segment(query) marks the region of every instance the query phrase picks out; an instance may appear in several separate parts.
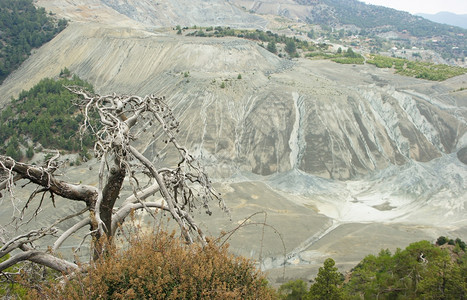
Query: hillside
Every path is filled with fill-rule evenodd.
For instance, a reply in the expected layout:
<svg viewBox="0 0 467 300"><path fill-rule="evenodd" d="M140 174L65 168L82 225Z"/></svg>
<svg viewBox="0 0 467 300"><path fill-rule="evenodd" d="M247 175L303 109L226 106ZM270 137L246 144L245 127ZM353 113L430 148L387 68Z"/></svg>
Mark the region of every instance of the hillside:
<svg viewBox="0 0 467 300"><path fill-rule="evenodd" d="M263 254L262 267L271 271L271 277L278 278L282 273L282 265L287 265L287 276L308 273L330 256L340 263L339 268L348 269L370 252L385 248L404 247L416 239L432 239L440 235L467 237L467 224L465 219L467 171L457 154L464 153L467 146L467 129L466 74L441 82L435 82L396 75L392 69L379 69L372 65L341 65L330 61L280 58L252 41L233 37L207 38L179 35L171 28L148 27L96 0L80 1L54 1L38 1L58 15L72 18L69 26L52 40L38 50L0 86L0 106L5 104L46 77L55 77L65 68L92 84L98 93L151 94L164 95L180 121L182 130L179 139L205 164L232 211L232 223L228 222L226 216L217 212L210 218L199 217L212 234L234 227L254 212L266 211L268 223L280 229L286 246L286 257L276 233L267 230L264 240L259 229L251 227L236 234L230 244L236 253L258 258L259 253ZM161 141L155 141L148 133L137 146L149 158L161 166L171 158ZM79 167L70 167L67 177L94 185L98 179L86 175L96 162L92 161ZM143 11L134 3L119 1L129 5L124 11ZM6 209L0 213L2 223L10 219ZM51 213L59 216L63 208L51 209Z"/></svg>
<svg viewBox="0 0 467 300"><path fill-rule="evenodd" d="M378 37L391 40L393 44L397 43L399 48L411 49L413 47L430 49L439 53L446 59L461 59L467 55L467 43L465 38L467 30L461 28L433 22L418 16L412 15L408 13L380 6L371 5L355 0L285 0L278 1L272 0L259 1L253 0L233 0L233 2L249 11L264 15L277 15L295 21L303 22L312 25L320 25L322 31L321 35L327 36L331 33L343 30L348 34L361 36L363 40L370 38Z"/></svg>
<svg viewBox="0 0 467 300"><path fill-rule="evenodd" d="M413 47L429 49L441 54L443 58L454 64L467 55L467 43L465 37L467 30L430 21L418 16L388 8L366 4L356 0L347 1L341 0L235 0L189 1L184 0L168 1L97 0L59 1L48 1L38 0L36 4L66 17L82 21L147 27L202 26L228 26L236 28L278 29L299 27L298 33L303 34L310 30L315 31L318 25L317 35L329 40L333 33L344 29L345 36L352 35L360 36L359 42L361 46L376 51L388 50L395 44L400 48L410 49ZM388 45L381 47L377 38L391 41ZM369 38L376 39L376 45L364 42ZM298 34L293 31L288 34ZM301 25L308 24L307 28Z"/></svg>

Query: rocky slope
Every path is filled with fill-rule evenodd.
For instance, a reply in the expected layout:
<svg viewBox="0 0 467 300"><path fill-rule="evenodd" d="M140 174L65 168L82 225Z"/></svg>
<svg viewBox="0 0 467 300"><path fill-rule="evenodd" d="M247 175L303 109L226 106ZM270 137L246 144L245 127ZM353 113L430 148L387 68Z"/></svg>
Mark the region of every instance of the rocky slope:
<svg viewBox="0 0 467 300"><path fill-rule="evenodd" d="M256 257L265 247L263 268L277 268L284 263L300 272L321 263L326 256L332 256L347 267L373 249L376 253L382 247L404 246L410 241L455 232L463 239L467 238L467 224L465 220L467 168L461 160L467 145L467 96L465 88L466 75L439 83L404 77L370 66L340 65L329 61L283 60L250 41L232 38L213 39L179 36L172 30L145 29L141 19L122 17L122 22L112 25L119 15L106 1L68 0L53 8L56 13L75 18L73 23L53 40L36 52L0 86L0 106L24 89L28 89L44 77L55 77L65 67L93 84L99 93L154 94L164 95L181 122L182 131L179 137L208 167L231 206L234 220L242 220L252 213L265 210L268 214L268 222L281 229L287 249L285 258L273 231L258 244L257 232L246 231L233 239L233 248L240 253ZM163 142L148 135L142 137L138 147L145 150L145 155L160 164L170 161L170 153L165 153ZM226 228L225 215L202 220L213 228ZM362 243L358 233L373 236L372 242ZM90 15L91 10L99 14L102 18ZM85 168L72 171L81 175ZM55 1L38 1L50 5Z"/></svg>
<svg viewBox="0 0 467 300"><path fill-rule="evenodd" d="M228 171L225 175L231 175L239 170L261 175L266 175L298 169L307 173L333 179L349 179L394 165L400 165L413 161L426 162L462 148L466 129L464 109L455 104L454 94L447 85L401 77L370 66L339 65L331 62L302 60L295 61L283 60L250 41L238 39L211 39L180 37L171 32L157 33L118 28L74 24L38 52L0 88L5 96L26 88L43 76L56 76L61 68L67 67L81 77L90 81L103 93L111 92L144 94L153 92L166 95L187 128L182 138L201 156L216 165L216 171ZM156 155L160 145L147 141L147 155ZM243 79L237 79L239 73Z"/></svg>

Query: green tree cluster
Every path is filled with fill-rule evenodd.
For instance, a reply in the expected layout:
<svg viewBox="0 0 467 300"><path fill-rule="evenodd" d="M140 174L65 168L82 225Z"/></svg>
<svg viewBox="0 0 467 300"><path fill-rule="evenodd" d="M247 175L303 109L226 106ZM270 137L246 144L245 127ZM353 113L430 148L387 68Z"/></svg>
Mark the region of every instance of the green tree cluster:
<svg viewBox="0 0 467 300"><path fill-rule="evenodd" d="M426 241L414 242L403 250L399 249L393 254L388 250L381 250L378 255L368 255L353 269L345 283L335 267L332 259L326 260L309 291L306 291L306 283L299 281L289 282L281 286L279 293L283 299L467 299L467 256L464 251L465 243L459 239L455 240L440 236L436 245ZM451 246L438 246L447 244Z"/></svg>
<svg viewBox="0 0 467 300"><path fill-rule="evenodd" d="M43 147L72 151L79 151L94 144L90 135L80 136L79 127L83 120L83 116L79 112L78 107L72 103L76 96L67 90L64 86L73 85L82 86L91 91L93 86L75 76L71 78L52 79L48 78L42 80L28 91L22 91L17 99L13 99L11 103L0 113L0 150L18 161L23 157L23 153L18 149L20 144L27 148L26 154L28 158L33 157L34 151L27 143L28 139L40 143ZM69 75L69 71L66 69L61 72Z"/></svg>
<svg viewBox="0 0 467 300"><path fill-rule="evenodd" d="M0 39L0 83L27 58L30 54L31 49L39 47L50 40L67 26L67 21L63 19L57 21L50 17L43 8L36 9L32 0L2 0L0 3L0 26L1 30Z"/></svg>
<svg viewBox="0 0 467 300"><path fill-rule="evenodd" d="M343 283L343 275L339 273L337 267L335 267L335 261L331 258L327 258L324 263L322 268L321 266L314 283L307 291L307 285L304 281L300 280L291 281L281 285L278 291L281 299L294 300L339 300L344 299L344 293L341 287Z"/></svg>
<svg viewBox="0 0 467 300"><path fill-rule="evenodd" d="M272 42L269 42L267 46L267 50L271 52L272 53L277 54L277 50L276 43L274 41L270 41Z"/></svg>
<svg viewBox="0 0 467 300"><path fill-rule="evenodd" d="M339 47L336 53L328 53L323 51L325 51L327 47L321 48L319 49L325 49L325 50L316 51L305 54L305 57L314 58L330 59L336 63L347 64L364 64L365 58L360 54L353 51L353 49L349 47L346 51Z"/></svg>
<svg viewBox="0 0 467 300"><path fill-rule="evenodd" d="M449 251L438 247L427 241L420 241L410 245L404 250L398 249L393 256L388 250L382 250L378 256L369 255L353 270L351 279L345 288L348 294L364 297L378 297L382 299L410 298L431 299L462 299L467 297L467 258L464 253L457 259L453 261Z"/></svg>
<svg viewBox="0 0 467 300"><path fill-rule="evenodd" d="M296 46L295 41L291 40L289 40L286 42L285 51L292 57L298 56L296 52L297 50Z"/></svg>
<svg viewBox="0 0 467 300"><path fill-rule="evenodd" d="M453 245L457 247L463 251L466 251L466 243L459 238L454 239L456 240L443 236L441 236L437 239L436 244L436 245L441 246L447 244L449 245Z"/></svg>
<svg viewBox="0 0 467 300"><path fill-rule="evenodd" d="M339 273L334 260L330 258L325 260L323 267L319 267L319 271L314 284L310 288L310 295L309 299L330 300L336 300L343 299L344 296L341 287L343 281L343 277L341 273Z"/></svg>

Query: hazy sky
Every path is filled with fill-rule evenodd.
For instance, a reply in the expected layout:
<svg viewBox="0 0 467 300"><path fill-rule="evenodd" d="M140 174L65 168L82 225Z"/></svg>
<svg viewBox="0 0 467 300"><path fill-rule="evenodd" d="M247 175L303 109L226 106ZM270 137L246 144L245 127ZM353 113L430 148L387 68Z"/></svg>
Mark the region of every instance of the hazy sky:
<svg viewBox="0 0 467 300"><path fill-rule="evenodd" d="M359 0L370 4L379 5L388 7L393 8L399 10L407 11L413 14L418 13L428 13L433 14L438 12L445 11L451 12L459 14L467 14L467 0Z"/></svg>

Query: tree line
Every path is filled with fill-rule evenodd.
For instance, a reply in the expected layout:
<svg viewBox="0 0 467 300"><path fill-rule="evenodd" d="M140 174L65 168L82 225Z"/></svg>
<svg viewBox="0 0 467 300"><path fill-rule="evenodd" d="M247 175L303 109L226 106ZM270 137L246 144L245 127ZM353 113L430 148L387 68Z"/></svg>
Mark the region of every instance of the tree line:
<svg viewBox="0 0 467 300"><path fill-rule="evenodd" d="M465 242L458 238L454 240L441 236L434 245L426 240L413 243L404 249L397 249L393 255L388 249L380 251L378 255L368 255L345 276L339 272L331 258L327 259L319 270L318 274L310 288L303 280L298 280L287 282L278 289L282 299L467 299L467 259Z"/></svg>
<svg viewBox="0 0 467 300"><path fill-rule="evenodd" d="M228 27L224 27L218 26L214 27L210 26L205 28L193 28L197 30L188 34L188 36L209 37L224 37L229 36L247 39L261 42L261 45L271 52L277 54L278 50L276 44L284 44L284 50L292 57L298 57L297 49L301 49L305 51L311 51L316 49L316 47L313 43L293 37L289 37L268 31L265 32L260 30L235 29ZM265 47L264 42L268 44ZM181 34L180 29L178 29Z"/></svg>

